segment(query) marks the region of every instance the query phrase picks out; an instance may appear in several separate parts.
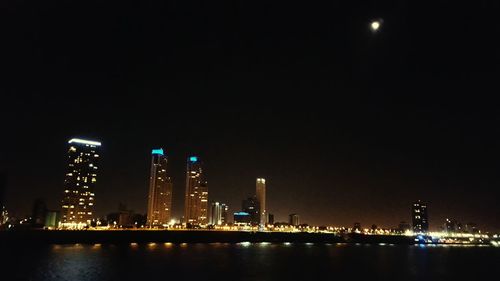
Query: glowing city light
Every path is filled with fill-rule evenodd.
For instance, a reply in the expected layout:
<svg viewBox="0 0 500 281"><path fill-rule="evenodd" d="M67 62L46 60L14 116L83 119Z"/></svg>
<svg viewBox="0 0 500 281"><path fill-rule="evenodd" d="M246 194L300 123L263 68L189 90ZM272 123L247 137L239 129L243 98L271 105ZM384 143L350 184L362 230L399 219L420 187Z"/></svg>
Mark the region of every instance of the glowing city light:
<svg viewBox="0 0 500 281"><path fill-rule="evenodd" d="M101 142L87 140L75 138L72 139L68 141L69 144L73 143L84 144L88 145L101 146Z"/></svg>

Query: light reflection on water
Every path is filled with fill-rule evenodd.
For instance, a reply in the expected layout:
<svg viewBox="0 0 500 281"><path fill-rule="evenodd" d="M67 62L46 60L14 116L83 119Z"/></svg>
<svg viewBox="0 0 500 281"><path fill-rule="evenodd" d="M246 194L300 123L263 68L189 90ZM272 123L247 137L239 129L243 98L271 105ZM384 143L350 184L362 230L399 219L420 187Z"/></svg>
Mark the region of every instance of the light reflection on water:
<svg viewBox="0 0 500 281"><path fill-rule="evenodd" d="M497 265L500 260L500 249L493 247L435 245L431 246L377 245L366 247L349 244L287 243L256 243L244 242L235 244L225 243L180 243L170 243L133 243L121 245L105 244L91 244L55 245L43 247L14 247L6 250L6 256L12 257L5 263L14 277L6 280L166 280L165 276L186 276L178 280L258 280L332 280L327 276L336 276L343 280L461 280L468 275L473 281L492 274L500 274L500 269ZM477 262L477 257L481 257L481 262Z"/></svg>

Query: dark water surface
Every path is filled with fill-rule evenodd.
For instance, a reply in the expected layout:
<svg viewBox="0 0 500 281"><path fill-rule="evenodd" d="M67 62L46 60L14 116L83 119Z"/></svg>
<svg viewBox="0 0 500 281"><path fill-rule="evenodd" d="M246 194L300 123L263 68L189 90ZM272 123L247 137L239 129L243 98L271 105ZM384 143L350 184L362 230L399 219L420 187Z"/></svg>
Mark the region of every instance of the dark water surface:
<svg viewBox="0 0 500 281"><path fill-rule="evenodd" d="M496 281L500 275L500 248L488 247L439 246L435 247L425 246L330 244L288 244L250 243L228 244L221 243L203 244L158 244L102 245L54 245L33 247L13 246L1 250L4 261L2 263L4 280L174 280L377 280L477 280L485 278Z"/></svg>

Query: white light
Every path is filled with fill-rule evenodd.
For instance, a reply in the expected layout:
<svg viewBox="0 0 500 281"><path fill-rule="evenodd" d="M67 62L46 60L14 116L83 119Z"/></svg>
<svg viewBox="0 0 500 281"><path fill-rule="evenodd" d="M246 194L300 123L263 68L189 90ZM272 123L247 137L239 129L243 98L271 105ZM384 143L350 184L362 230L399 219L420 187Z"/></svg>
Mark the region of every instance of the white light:
<svg viewBox="0 0 500 281"><path fill-rule="evenodd" d="M373 32L374 30L374 32L379 30L381 25L381 22L379 21L374 21L372 22L371 22L370 26L372 30Z"/></svg>
<svg viewBox="0 0 500 281"><path fill-rule="evenodd" d="M90 145L101 146L101 143L99 142L86 140L75 138L71 139L68 143L70 144L73 143L86 144Z"/></svg>

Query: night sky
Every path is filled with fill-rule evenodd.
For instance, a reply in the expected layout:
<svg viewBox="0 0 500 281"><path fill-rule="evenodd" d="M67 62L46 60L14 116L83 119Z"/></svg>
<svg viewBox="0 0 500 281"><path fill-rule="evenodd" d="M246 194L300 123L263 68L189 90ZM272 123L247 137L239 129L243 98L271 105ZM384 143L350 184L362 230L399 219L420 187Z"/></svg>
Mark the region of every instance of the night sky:
<svg viewBox="0 0 500 281"><path fill-rule="evenodd" d="M495 100L499 92L500 39L499 1L404 1L279 1L138 1L131 4L121 1L3 1L0 5L1 46L0 167L7 175L6 205L10 212L20 217L29 214L34 200L41 196L53 210L60 207L66 162L66 142L74 137L102 140L102 162L96 190L96 212L100 216L117 210L120 201L139 213L146 211L151 148L163 147L169 157L170 170L174 181L174 217L182 216L185 182L185 160L193 152L203 159L209 187L209 200L229 203L231 213L240 210L242 199L255 193L255 177L267 178L267 207L277 221L286 221L289 213L299 213L302 223L351 226L355 222L393 227L403 220L410 221L410 208L413 201L420 199L428 203L431 228L436 230L448 216L464 223L475 222L483 229L500 230L499 180L500 161L499 103ZM370 21L383 18L381 29L375 33L370 30Z"/></svg>

